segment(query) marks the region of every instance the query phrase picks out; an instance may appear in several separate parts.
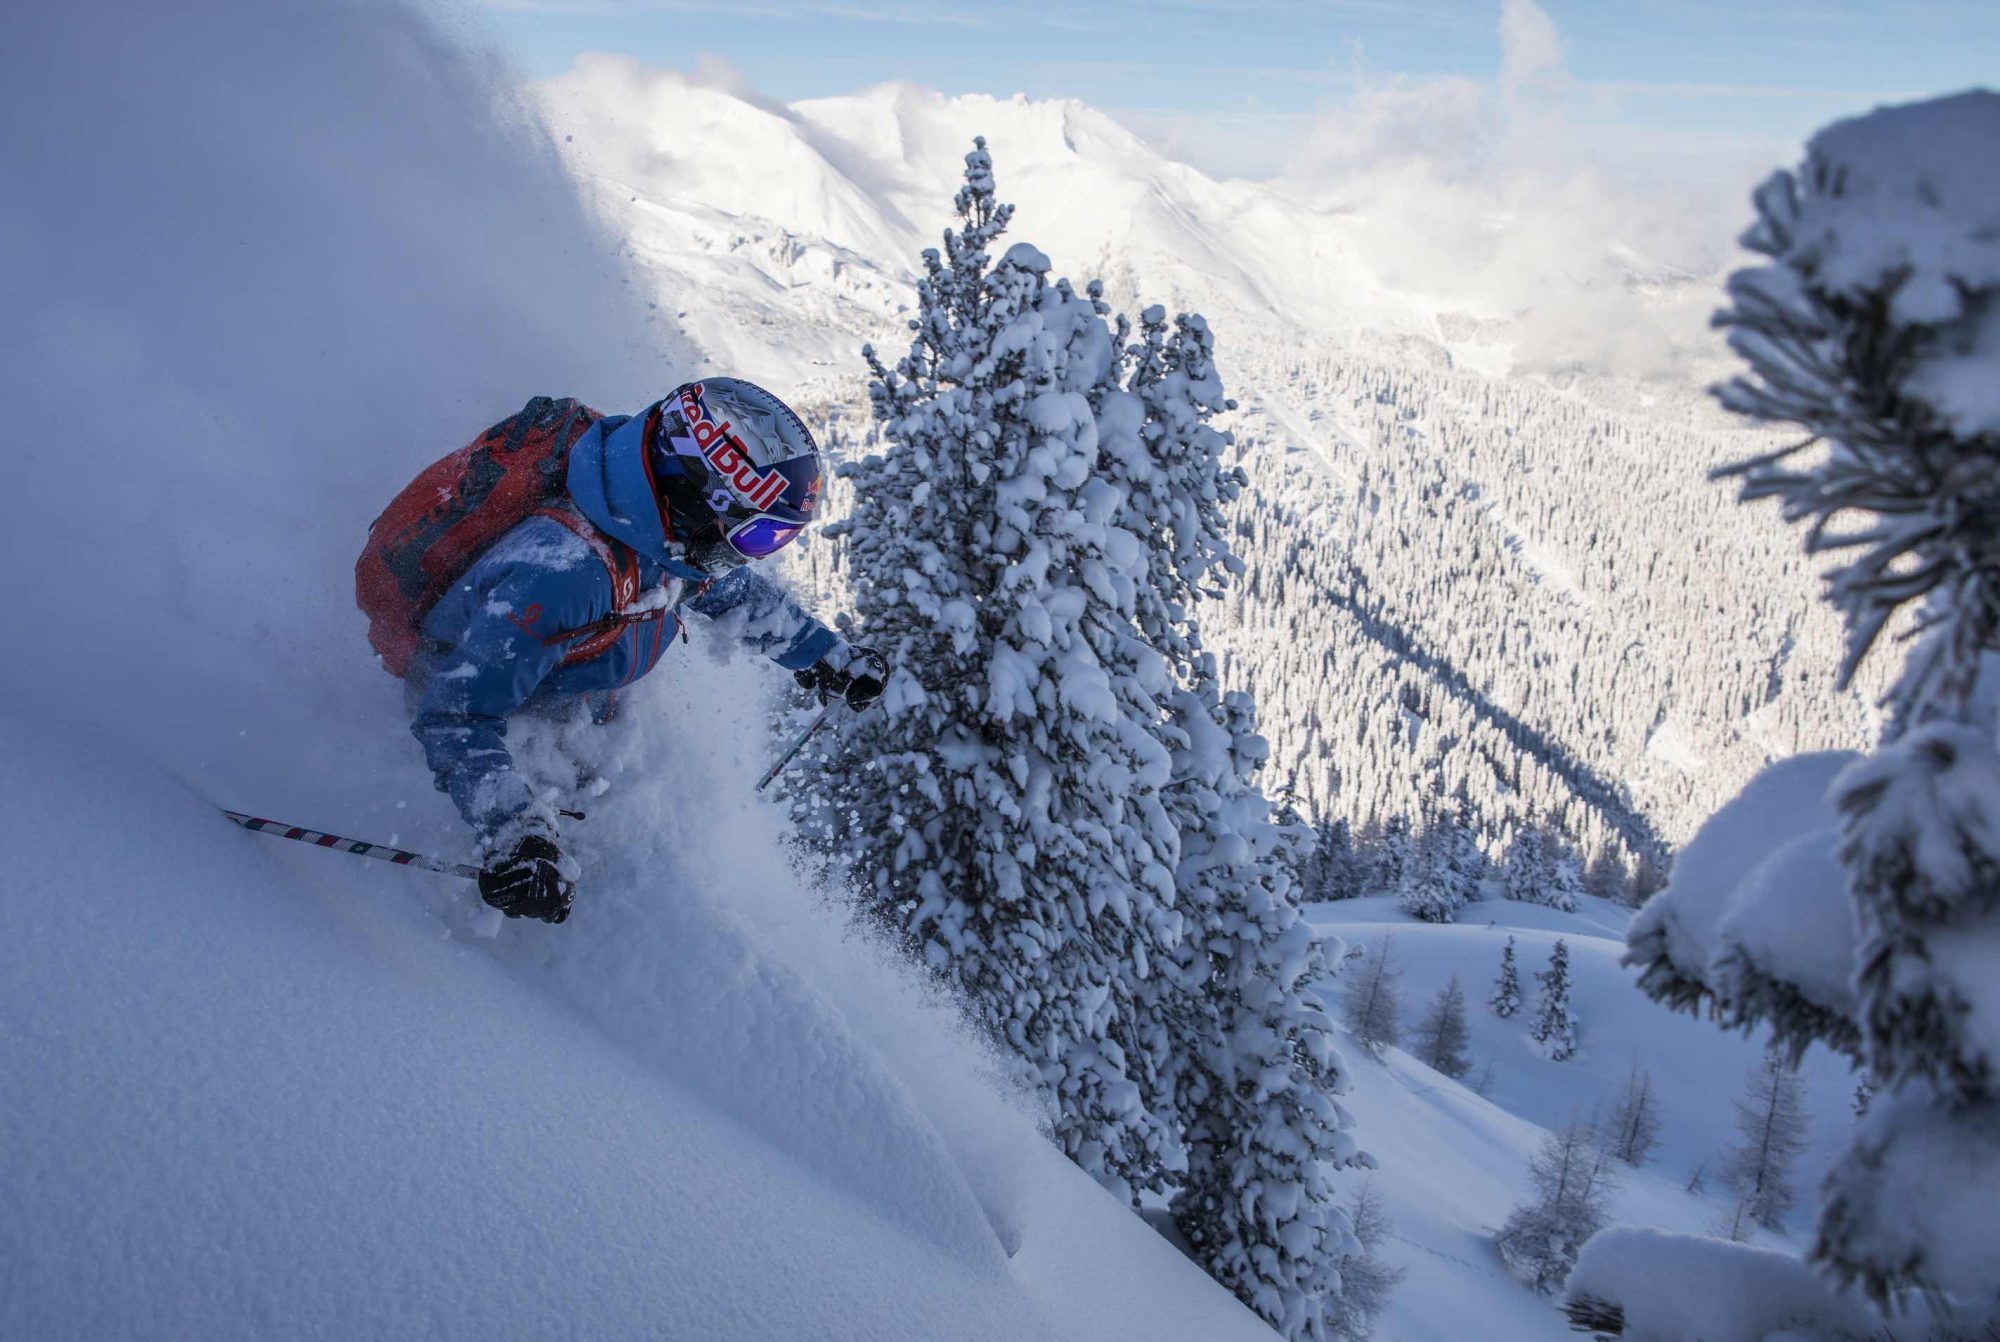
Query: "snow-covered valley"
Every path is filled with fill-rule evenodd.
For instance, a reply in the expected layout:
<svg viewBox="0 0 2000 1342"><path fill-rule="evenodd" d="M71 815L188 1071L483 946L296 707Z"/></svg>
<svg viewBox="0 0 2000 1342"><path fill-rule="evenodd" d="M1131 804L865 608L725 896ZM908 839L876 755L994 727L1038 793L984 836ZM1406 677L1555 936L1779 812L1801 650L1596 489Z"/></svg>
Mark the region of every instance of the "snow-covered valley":
<svg viewBox="0 0 2000 1342"><path fill-rule="evenodd" d="M1526 1162L1549 1133L1578 1117L1609 1112L1635 1060L1651 1072L1663 1098L1662 1142L1640 1169L1621 1168L1611 1208L1614 1222L1688 1233L1713 1233L1731 1207L1715 1173L1722 1150L1736 1139L1731 1096L1763 1052L1757 1043L1647 1002L1620 964L1626 909L1590 898L1575 914L1500 899L1469 905L1455 925L1433 926L1410 921L1387 895L1312 906L1310 914L1321 931L1358 946L1393 939L1407 1029L1452 976L1460 980L1469 1002L1471 1072L1462 1080L1447 1078L1410 1055L1410 1040L1376 1064L1355 1051L1353 1108L1363 1142L1381 1164L1374 1178L1395 1227L1389 1260L1408 1271L1380 1325L1379 1336L1397 1342L1452 1342L1475 1334L1499 1342L1543 1342L1565 1331L1550 1303L1515 1280L1494 1250L1493 1234L1528 1193ZM1504 943L1515 940L1525 990L1559 938L1570 948L1581 1049L1571 1060L1550 1062L1528 1039L1528 1012L1501 1021L1488 1007ZM1850 1128L1853 1081L1845 1062L1815 1051L1805 1063L1812 1143L1800 1166L1801 1183L1814 1181ZM1706 1165L1705 1190L1689 1193L1690 1175Z"/></svg>

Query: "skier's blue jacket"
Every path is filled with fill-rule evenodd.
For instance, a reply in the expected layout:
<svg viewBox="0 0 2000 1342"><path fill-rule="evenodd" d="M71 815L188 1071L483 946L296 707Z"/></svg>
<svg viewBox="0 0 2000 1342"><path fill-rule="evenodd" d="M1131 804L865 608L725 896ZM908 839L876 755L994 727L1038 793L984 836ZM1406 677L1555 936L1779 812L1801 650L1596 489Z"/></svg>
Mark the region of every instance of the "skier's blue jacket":
<svg viewBox="0 0 2000 1342"><path fill-rule="evenodd" d="M525 706L615 691L650 671L672 643L682 608L710 617L728 616L738 638L790 670L809 668L838 644L838 637L762 577L742 567L715 579L687 561L666 534L645 468L644 415L608 417L589 428L572 446L567 481L571 502L598 529L637 554L644 598L671 611L665 618L632 624L609 650L589 660L562 667L564 632L584 629L614 614L614 592L606 566L584 540L558 521L538 516L521 523L497 541L437 603L422 622L427 647L413 660L408 677L415 715L412 725L440 790L447 792L469 824L487 841L525 818L550 819L505 748L508 716Z"/></svg>

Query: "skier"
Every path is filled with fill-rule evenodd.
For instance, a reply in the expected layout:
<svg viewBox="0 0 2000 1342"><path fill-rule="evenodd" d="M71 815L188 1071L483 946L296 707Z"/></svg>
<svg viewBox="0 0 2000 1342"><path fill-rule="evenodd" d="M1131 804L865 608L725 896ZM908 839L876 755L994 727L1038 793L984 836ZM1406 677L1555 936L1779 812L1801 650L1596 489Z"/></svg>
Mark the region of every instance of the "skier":
<svg viewBox="0 0 2000 1342"><path fill-rule="evenodd" d="M602 417L575 402L540 399L420 476L376 521L357 569L357 595L386 668L404 678L416 736L434 776L479 838L482 899L507 915L561 923L572 905L578 867L560 851L556 813L516 769L505 742L509 716L521 711L589 714L599 724L611 719L618 691L653 669L679 632L683 608L711 618L728 613L742 642L778 662L826 704L839 697L856 710L871 704L884 690L888 666L874 652L853 647L744 565L779 551L807 526L820 497L821 468L815 443L801 420L775 396L743 380L715 377L684 385L635 416Z"/></svg>

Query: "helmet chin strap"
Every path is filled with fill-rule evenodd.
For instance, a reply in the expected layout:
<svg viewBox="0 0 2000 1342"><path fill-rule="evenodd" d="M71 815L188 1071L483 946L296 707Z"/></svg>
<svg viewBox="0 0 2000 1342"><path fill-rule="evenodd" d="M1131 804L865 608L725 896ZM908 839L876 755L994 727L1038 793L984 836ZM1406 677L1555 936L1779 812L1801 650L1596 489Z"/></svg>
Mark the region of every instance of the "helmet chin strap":
<svg viewBox="0 0 2000 1342"><path fill-rule="evenodd" d="M710 480L700 460L664 453L656 457L655 474L660 494L661 512L669 540L678 544L692 555L705 532L716 530L715 519L704 498Z"/></svg>
<svg viewBox="0 0 2000 1342"><path fill-rule="evenodd" d="M705 571L718 576L750 562L721 536L719 529L711 527L707 536L695 541L681 542L688 561Z"/></svg>

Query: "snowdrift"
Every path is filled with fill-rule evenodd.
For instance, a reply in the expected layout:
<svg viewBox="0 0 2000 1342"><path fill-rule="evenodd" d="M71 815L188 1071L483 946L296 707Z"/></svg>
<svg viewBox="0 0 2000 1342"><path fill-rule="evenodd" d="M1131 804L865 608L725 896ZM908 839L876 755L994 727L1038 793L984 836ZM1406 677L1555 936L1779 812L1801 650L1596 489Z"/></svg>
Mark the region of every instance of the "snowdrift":
<svg viewBox="0 0 2000 1342"><path fill-rule="evenodd" d="M0 145L0 379L9 407L10 522L0 537L13 637L0 679L0 812L8 816L0 1007L0 1337L1268 1337L1258 1321L1049 1149L945 1012L804 889L779 850L776 815L751 801L768 673L699 638L630 699L618 728L592 744L613 787L572 835L587 878L578 913L562 930L502 924L460 883L242 834L213 814L219 804L453 856L464 841L405 733L398 687L369 658L348 585L354 549L372 513L416 468L541 391L636 407L675 381L680 335L638 300L535 123L498 92L494 73L403 7L370 4L269 8L244 1L195 7L47 6L11 18L0 97L11 133Z"/></svg>
<svg viewBox="0 0 2000 1342"><path fill-rule="evenodd" d="M1396 1230L1386 1258L1408 1270L1379 1326L1380 1335L1402 1342L1538 1342L1568 1334L1555 1300L1537 1295L1509 1275L1490 1240L1514 1204L1529 1195L1525 1163L1548 1131L1613 1103L1634 1057L1653 1073L1664 1116L1661 1144L1642 1169L1619 1168L1620 1186L1612 1201L1612 1223L1691 1235L1710 1234L1730 1203L1713 1172L1721 1149L1734 1140L1732 1098L1762 1051L1760 1042L1658 1005L1636 990L1633 971L1621 965L1627 909L1587 897L1575 914L1513 901L1487 900L1466 906L1457 925L1423 925L1398 912L1394 896L1373 897L1310 906L1314 924L1353 947L1393 936L1406 1034L1422 1017L1432 997L1456 974L1466 993L1473 1069L1463 1083L1446 1078L1397 1048L1379 1065L1354 1049L1353 1091L1344 1101L1356 1117L1356 1134L1380 1163L1375 1179ZM1847 1138L1853 1080L1845 1061L1816 1048L1804 1060L1812 1140L1795 1174L1800 1188L1812 1187ZM1538 1054L1528 1036L1541 971L1558 937L1568 945L1580 1049L1571 1061L1553 1062ZM1503 1021L1487 1007L1505 941L1514 936L1525 1009ZM1688 1192L1689 1177L1706 1163L1705 1192ZM1490 1063L1484 1096L1472 1088ZM1806 1230L1805 1217L1794 1215L1794 1231Z"/></svg>

